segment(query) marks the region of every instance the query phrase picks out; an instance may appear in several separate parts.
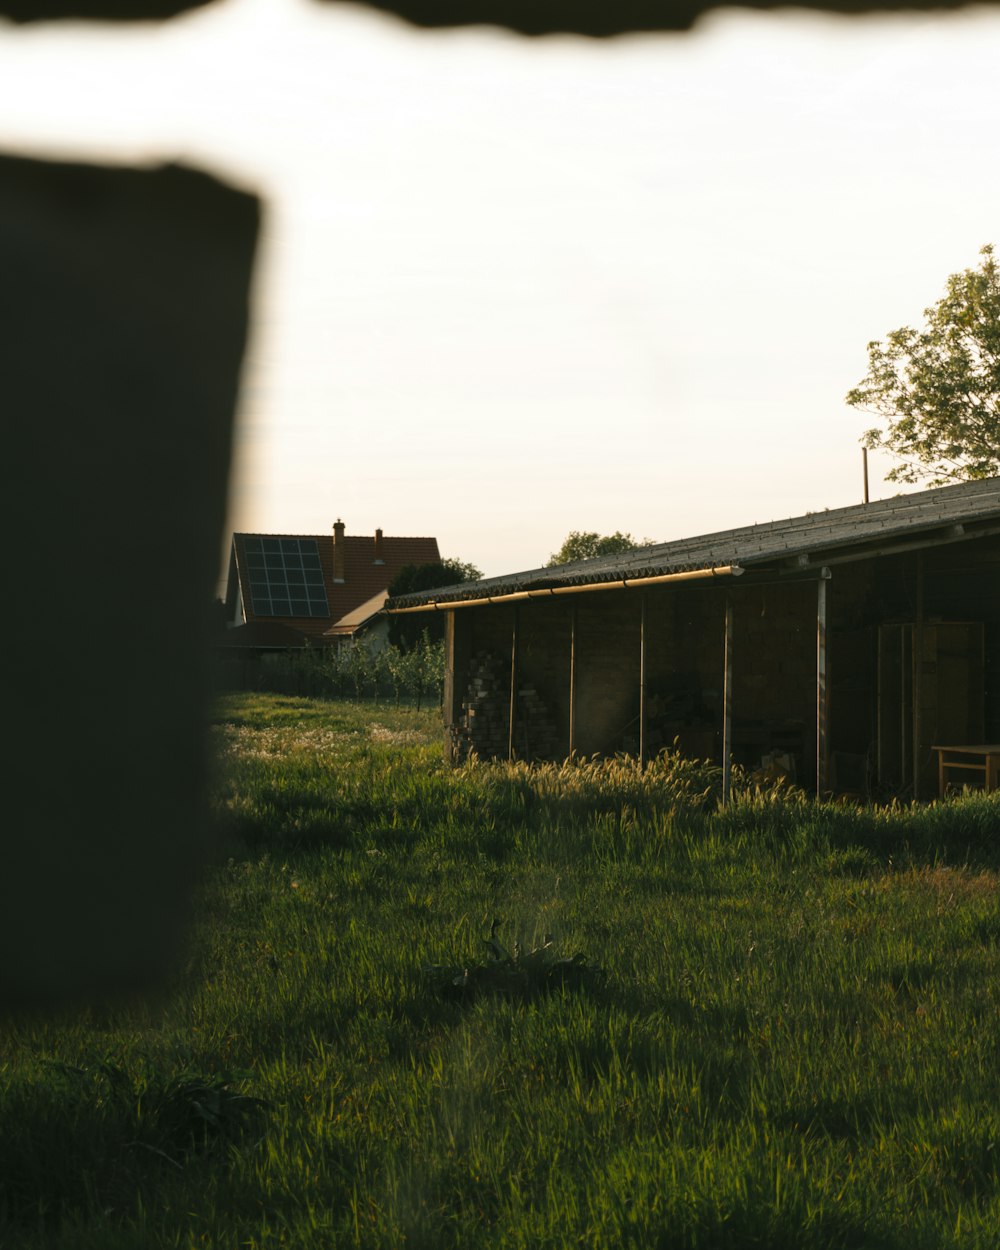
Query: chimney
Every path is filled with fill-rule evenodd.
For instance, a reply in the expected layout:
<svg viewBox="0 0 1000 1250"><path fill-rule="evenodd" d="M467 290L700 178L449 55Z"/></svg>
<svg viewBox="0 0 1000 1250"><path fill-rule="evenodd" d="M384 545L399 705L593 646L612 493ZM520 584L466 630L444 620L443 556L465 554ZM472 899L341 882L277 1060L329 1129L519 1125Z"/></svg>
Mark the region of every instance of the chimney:
<svg viewBox="0 0 1000 1250"><path fill-rule="evenodd" d="M381 528L375 529L374 556L373 563L377 565L384 565L383 546L383 532Z"/></svg>
<svg viewBox="0 0 1000 1250"><path fill-rule="evenodd" d="M334 564L333 579L335 583L343 583L345 579L346 556L345 527L343 521L338 518L333 527L334 534L333 547Z"/></svg>

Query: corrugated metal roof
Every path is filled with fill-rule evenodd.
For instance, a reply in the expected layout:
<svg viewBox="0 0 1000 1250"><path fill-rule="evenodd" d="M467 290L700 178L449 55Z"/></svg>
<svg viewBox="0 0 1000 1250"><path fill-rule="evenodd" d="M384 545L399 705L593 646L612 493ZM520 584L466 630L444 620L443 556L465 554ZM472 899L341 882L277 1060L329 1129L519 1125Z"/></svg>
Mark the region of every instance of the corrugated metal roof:
<svg viewBox="0 0 1000 1250"><path fill-rule="evenodd" d="M648 546L624 553L423 591L389 600L388 609L414 607L441 601L481 599L528 590L635 579L730 566L751 570L809 555L811 563L820 563L824 553L856 551L859 559L875 544L911 540L948 526L1000 518L1000 478L994 478L906 494L885 499Z"/></svg>

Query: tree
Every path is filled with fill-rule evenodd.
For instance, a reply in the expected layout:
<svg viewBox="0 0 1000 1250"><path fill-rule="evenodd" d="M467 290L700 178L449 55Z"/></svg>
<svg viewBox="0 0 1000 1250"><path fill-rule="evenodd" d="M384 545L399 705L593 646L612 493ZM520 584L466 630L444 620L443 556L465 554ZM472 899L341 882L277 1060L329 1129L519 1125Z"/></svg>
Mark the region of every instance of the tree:
<svg viewBox="0 0 1000 1250"><path fill-rule="evenodd" d="M423 564L412 564L404 566L391 582L388 588L391 597L396 597L436 587L456 584L481 579L484 574L474 565L452 557L440 561Z"/></svg>
<svg viewBox="0 0 1000 1250"><path fill-rule="evenodd" d="M558 551L551 555L545 567L551 567L579 560L627 552L649 544L650 540L637 541L631 534L617 531L613 534L603 536L595 532L571 531Z"/></svg>
<svg viewBox="0 0 1000 1250"><path fill-rule="evenodd" d="M848 405L874 413L888 422L887 428L866 430L861 442L869 449L885 449L902 461L887 474L888 480L911 483L926 478L933 486L988 477L1000 473L1000 275L992 244L982 247L980 267L949 276L945 295L924 313L926 324L922 331L905 326L868 345L869 364L867 377L846 395Z"/></svg>
<svg viewBox="0 0 1000 1250"><path fill-rule="evenodd" d="M428 564L404 566L388 586L390 597L397 597L422 591L482 579L483 573L474 565L455 558L449 558ZM433 642L444 638L444 619L435 613L420 613L413 616L389 616L389 640L391 644L404 649L412 648L420 642L422 632L427 629Z"/></svg>

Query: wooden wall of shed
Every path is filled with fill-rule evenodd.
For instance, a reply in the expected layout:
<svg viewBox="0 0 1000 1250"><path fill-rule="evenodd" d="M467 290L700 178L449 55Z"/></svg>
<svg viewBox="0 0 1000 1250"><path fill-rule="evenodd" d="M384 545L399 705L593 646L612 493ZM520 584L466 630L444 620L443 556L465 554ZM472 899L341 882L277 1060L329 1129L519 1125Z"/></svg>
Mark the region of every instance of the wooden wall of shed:
<svg viewBox="0 0 1000 1250"><path fill-rule="evenodd" d="M665 747L672 748L676 738L678 748L686 755L718 762L721 757L721 738L724 674L725 594L719 588L686 584L659 588L647 591L647 737L650 755Z"/></svg>
<svg viewBox="0 0 1000 1250"><path fill-rule="evenodd" d="M740 587L732 596L734 610L733 761L753 770L761 765L764 756L773 752L792 756L795 765L794 776L798 783L812 788L816 782L816 739L817 581Z"/></svg>
<svg viewBox="0 0 1000 1250"><path fill-rule="evenodd" d="M572 619L573 605L566 600L538 599L520 604L517 676L518 704L515 720L515 753L519 756L565 759L569 755L570 675ZM555 733L549 735L549 725Z"/></svg>
<svg viewBox="0 0 1000 1250"><path fill-rule="evenodd" d="M571 618L576 611L575 751L580 755L639 752L641 592L607 591L570 599L523 601L517 605L518 633L517 689L534 688L558 729L552 755L561 759L569 753ZM814 779L815 703L815 583L735 590L734 757L751 768L770 750L787 750L795 756L799 780ZM676 742L686 755L721 760L726 590L720 587L685 584L646 590L647 745L651 754ZM485 653L509 658L515 613L515 604L456 610L449 656L454 656L453 699L446 694L446 718L459 715L469 661ZM515 723L515 746L532 754Z"/></svg>
<svg viewBox="0 0 1000 1250"><path fill-rule="evenodd" d="M975 693L966 724L981 724L983 737L994 742L1000 734L1000 541L996 537L961 541L890 557L875 558L834 567L830 586L831 752L849 755L869 754L874 767L878 710L878 630L885 624L913 626L918 618L922 580L922 615L930 649L935 626L942 623L973 622L983 625L985 648L984 690ZM923 657L921 711L924 731L920 750L921 798L936 794L935 760L930 749L937 730L937 659L932 653Z"/></svg>
<svg viewBox="0 0 1000 1250"><path fill-rule="evenodd" d="M578 754L611 753L623 749L625 735L635 731L639 699L641 599L636 592L621 590L578 596L577 615L576 749Z"/></svg>
<svg viewBox="0 0 1000 1250"><path fill-rule="evenodd" d="M885 562L871 560L833 567L827 591L828 615L828 662L830 779L834 789L866 792L874 759L876 727L877 643L878 625L902 602L910 583L896 571L878 567Z"/></svg>
<svg viewBox="0 0 1000 1250"><path fill-rule="evenodd" d="M985 684L984 695L985 735L988 742L1000 742L1000 538L987 538L957 543L927 552L924 564L924 581L925 617L931 619L979 621L984 624L985 646Z"/></svg>
<svg viewBox="0 0 1000 1250"><path fill-rule="evenodd" d="M581 755L639 749L640 625L643 594L646 602L647 745L651 752L672 744L675 733L685 754L721 760L724 616L727 593L734 606L734 760L753 768L769 750L786 750L795 756L797 781L808 788L816 782L816 697L817 581L813 578L765 585L681 583L646 590L611 591L454 611L454 709L461 705L470 658L485 651L509 660L516 606L519 625L518 688L533 687L556 728L551 754L562 759L569 751L571 620L577 612L576 751ZM1000 741L1000 538L965 541L923 551L835 565L828 585L829 750L843 771L830 777L841 788L854 788L846 769L854 769L861 784L875 745L878 626L887 622L913 622L917 611L918 564L922 561L924 622L976 620L985 624L985 736ZM677 713L677 691L684 692L684 713Z"/></svg>

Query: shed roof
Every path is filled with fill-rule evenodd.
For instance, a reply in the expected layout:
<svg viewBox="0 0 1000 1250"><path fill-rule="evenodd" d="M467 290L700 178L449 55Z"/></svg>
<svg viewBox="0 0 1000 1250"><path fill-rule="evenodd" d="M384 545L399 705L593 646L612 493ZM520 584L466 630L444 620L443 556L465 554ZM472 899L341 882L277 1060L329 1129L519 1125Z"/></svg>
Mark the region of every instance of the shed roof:
<svg viewBox="0 0 1000 1250"><path fill-rule="evenodd" d="M358 607L347 613L324 633L325 637L336 636L350 636L380 613L389 597L387 590L381 590Z"/></svg>
<svg viewBox="0 0 1000 1250"><path fill-rule="evenodd" d="M610 586L628 581L698 572L728 574L778 567L810 567L937 543L946 538L972 537L1000 524L1000 477L905 494L881 500L652 545L623 553L423 591L389 600L388 610L435 606L440 603L482 600L523 592L587 586Z"/></svg>

